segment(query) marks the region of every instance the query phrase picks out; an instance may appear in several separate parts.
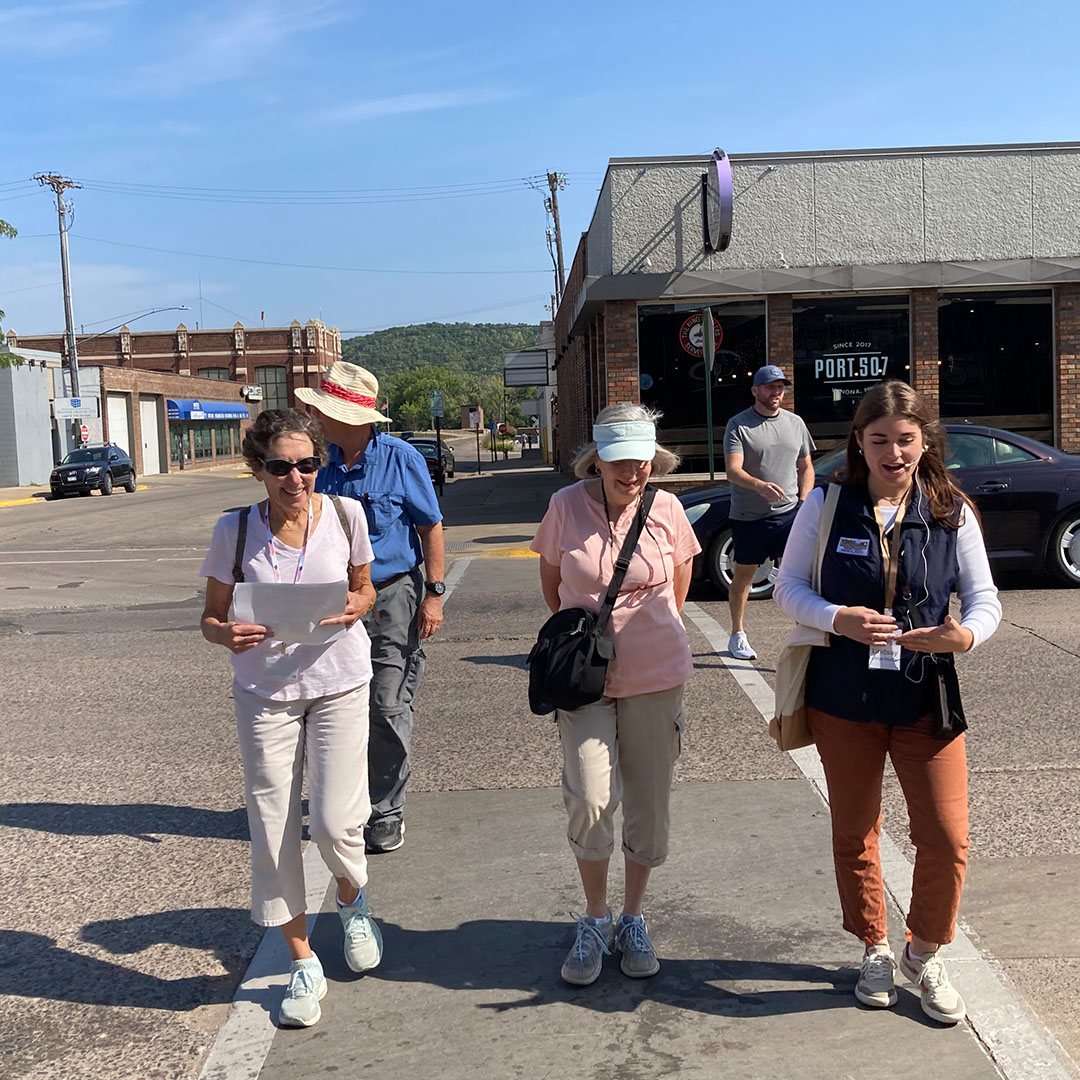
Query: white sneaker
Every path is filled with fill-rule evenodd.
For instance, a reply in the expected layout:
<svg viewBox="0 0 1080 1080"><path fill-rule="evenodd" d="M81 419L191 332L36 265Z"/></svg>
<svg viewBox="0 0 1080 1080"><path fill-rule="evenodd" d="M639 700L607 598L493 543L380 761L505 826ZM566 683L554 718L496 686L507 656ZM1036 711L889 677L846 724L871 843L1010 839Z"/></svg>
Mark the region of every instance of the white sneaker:
<svg viewBox="0 0 1080 1080"><path fill-rule="evenodd" d="M866 946L854 992L857 999L864 1005L880 1008L887 1008L896 1004L897 998L894 982L894 974L897 964L893 953L887 944Z"/></svg>
<svg viewBox="0 0 1080 1080"><path fill-rule="evenodd" d="M732 656L739 659L750 660L757 658L757 654L750 645L746 634L743 630L730 635L728 650Z"/></svg>
<svg viewBox="0 0 1080 1080"><path fill-rule="evenodd" d="M966 1010L962 997L951 984L942 961L936 953L929 956L922 962L910 954L909 947L905 946L899 966L906 976L920 991L922 1009L925 1014L939 1023L950 1025L958 1023L965 1018Z"/></svg>
<svg viewBox="0 0 1080 1080"><path fill-rule="evenodd" d="M320 1002L326 995L327 985L320 962L316 956L292 962L289 984L279 1009L278 1022L280 1027L310 1027L317 1023L321 1016Z"/></svg>

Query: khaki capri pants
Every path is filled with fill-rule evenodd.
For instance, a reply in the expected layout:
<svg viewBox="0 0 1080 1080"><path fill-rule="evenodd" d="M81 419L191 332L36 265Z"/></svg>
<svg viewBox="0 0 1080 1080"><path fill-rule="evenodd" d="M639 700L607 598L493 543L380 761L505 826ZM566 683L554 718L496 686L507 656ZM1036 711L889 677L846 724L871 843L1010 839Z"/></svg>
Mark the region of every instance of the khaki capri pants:
<svg viewBox="0 0 1080 1080"><path fill-rule="evenodd" d="M309 833L330 873L362 889L368 880L363 828L370 814L367 759L369 685L365 683L351 691L319 698L284 701L269 700L233 685L237 726L244 769L245 794L251 839L252 895L252 920L265 927L282 925L306 911L306 892L302 853L302 787L306 764L309 793Z"/></svg>
<svg viewBox="0 0 1080 1080"><path fill-rule="evenodd" d="M622 850L629 859L646 867L656 867L667 859L670 821L670 795L674 766L681 749L683 685L668 690L619 698L606 697L573 711L557 711L557 720L564 757L562 784L564 801L569 815L568 840L576 858L586 861L609 860L614 850L614 812L621 802L623 811Z"/></svg>

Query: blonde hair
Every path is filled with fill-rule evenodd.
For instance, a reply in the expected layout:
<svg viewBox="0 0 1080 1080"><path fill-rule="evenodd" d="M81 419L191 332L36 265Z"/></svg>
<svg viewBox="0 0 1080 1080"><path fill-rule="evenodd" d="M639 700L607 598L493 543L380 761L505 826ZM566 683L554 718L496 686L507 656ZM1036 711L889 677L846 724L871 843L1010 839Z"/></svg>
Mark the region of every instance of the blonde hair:
<svg viewBox="0 0 1080 1080"><path fill-rule="evenodd" d="M645 422L655 425L663 414L658 410L632 403L624 402L605 407L594 420L594 424ZM578 449L571 463L575 477L582 479L597 475L596 463L598 459L596 441L591 441ZM652 476L663 476L673 471L680 463L680 456L657 443L652 465Z"/></svg>

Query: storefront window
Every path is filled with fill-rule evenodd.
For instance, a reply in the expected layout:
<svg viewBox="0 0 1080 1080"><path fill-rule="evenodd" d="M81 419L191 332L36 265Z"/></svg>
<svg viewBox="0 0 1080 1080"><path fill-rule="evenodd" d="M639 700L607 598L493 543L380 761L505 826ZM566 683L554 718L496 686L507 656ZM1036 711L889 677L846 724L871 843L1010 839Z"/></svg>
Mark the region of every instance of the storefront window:
<svg viewBox="0 0 1080 1080"><path fill-rule="evenodd" d="M212 458L211 431L211 425L203 423L192 423L191 428L194 446L194 456L196 460L203 460Z"/></svg>
<svg viewBox="0 0 1080 1080"><path fill-rule="evenodd" d="M239 428L238 424L220 423L214 425L215 453L218 458L227 458L232 456L232 452L230 440L230 432L233 428L238 432Z"/></svg>
<svg viewBox="0 0 1080 1080"><path fill-rule="evenodd" d="M794 378L795 409L809 425L822 425L821 434L842 434L830 428L848 423L854 414L860 396L873 386L889 378L910 382L909 305L906 295L873 297L793 298Z"/></svg>
<svg viewBox="0 0 1080 1080"><path fill-rule="evenodd" d="M938 321L940 372L940 413L946 417L982 418L997 421L1012 418L1007 426L1026 430L1052 427L1053 376L1052 345L1053 313L1051 292L1047 291L943 294L939 300Z"/></svg>
<svg viewBox="0 0 1080 1080"><path fill-rule="evenodd" d="M170 457L173 464L179 465L188 463L190 459L190 452L189 429L186 423L171 421L170 426Z"/></svg>
<svg viewBox="0 0 1080 1080"><path fill-rule="evenodd" d="M262 409L285 409L289 408L286 377L286 369L282 366L264 366L256 368L256 380L263 393Z"/></svg>
<svg viewBox="0 0 1080 1080"><path fill-rule="evenodd" d="M707 459L704 346L700 305L647 305L639 308L639 381L641 402L664 412L660 424L665 444L673 445L684 456L684 471L702 468ZM713 366L712 404L716 460L722 461L722 432L729 418L752 403L750 388L753 371L766 363L766 324L763 300L712 303L716 351Z"/></svg>

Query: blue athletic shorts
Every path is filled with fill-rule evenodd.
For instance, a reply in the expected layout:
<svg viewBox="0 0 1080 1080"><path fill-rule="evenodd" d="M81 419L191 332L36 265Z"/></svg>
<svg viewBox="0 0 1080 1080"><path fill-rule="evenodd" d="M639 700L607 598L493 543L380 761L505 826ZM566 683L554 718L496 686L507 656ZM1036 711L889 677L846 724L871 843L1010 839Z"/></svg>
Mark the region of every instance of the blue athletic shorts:
<svg viewBox="0 0 1080 1080"><path fill-rule="evenodd" d="M759 566L770 559L776 561L782 557L790 530L798 509L798 505L789 511L761 519L746 521L731 520L734 551L734 559L737 564Z"/></svg>

